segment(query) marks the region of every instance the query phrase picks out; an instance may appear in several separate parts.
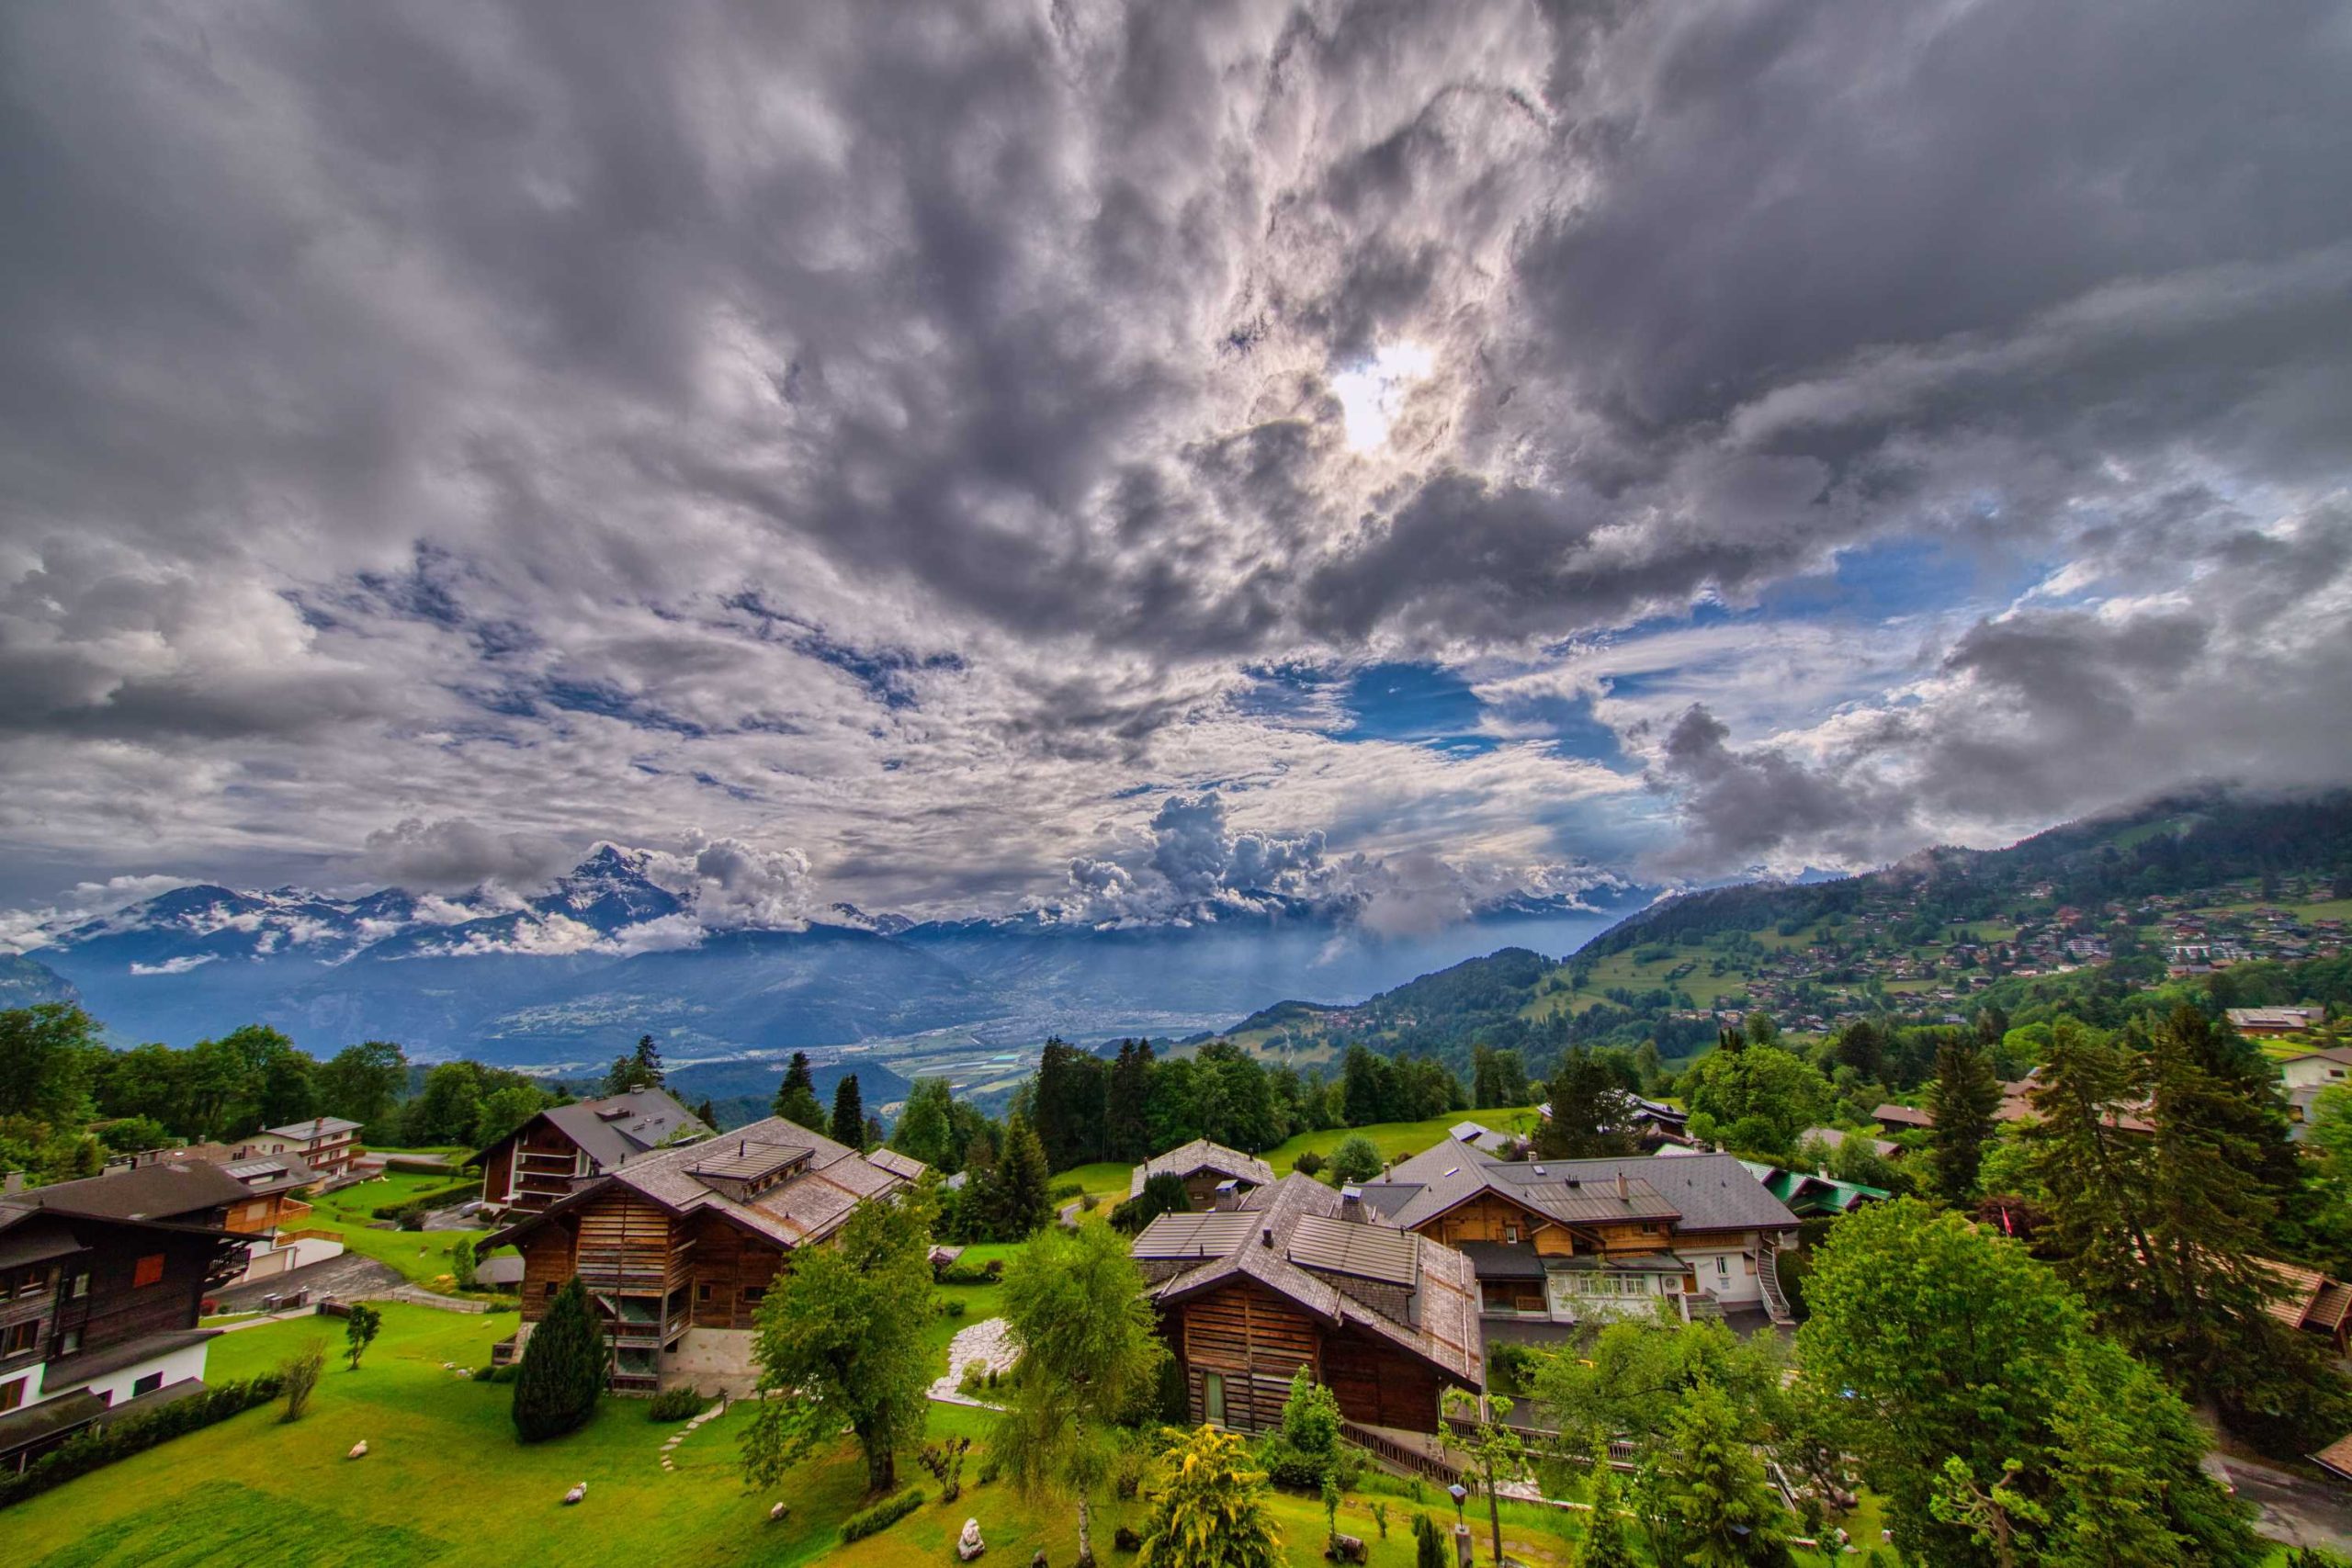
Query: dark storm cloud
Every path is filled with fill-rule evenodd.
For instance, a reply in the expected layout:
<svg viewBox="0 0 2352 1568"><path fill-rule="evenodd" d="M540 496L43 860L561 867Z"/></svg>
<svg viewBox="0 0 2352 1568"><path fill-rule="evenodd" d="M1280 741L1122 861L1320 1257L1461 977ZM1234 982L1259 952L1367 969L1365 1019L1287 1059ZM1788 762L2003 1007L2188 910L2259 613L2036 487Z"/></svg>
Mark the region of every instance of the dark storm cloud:
<svg viewBox="0 0 2352 1568"><path fill-rule="evenodd" d="M1142 827L1132 775L1190 789L1253 766L1346 796L1227 703L1249 664L1521 658L1711 599L1747 604L1848 547L1917 534L2078 576L2115 603L2038 603L1928 632L1919 691L1857 693L1816 736L1688 733L1650 765L1687 806L1694 856L1871 852L1917 832L2066 809L2128 775L2052 758L2070 727L2129 755L2135 786L2214 769L2213 736L2250 733L2231 682L2337 701L2312 626L2332 626L2352 412L2352 34L2338 6L1777 0L1545 9L1517 4L617 5L108 5L0 13L0 720L14 832L110 853L124 819L184 858L253 853L266 815L313 852L498 861L501 836L669 833L788 832L848 864L931 863L944 887L1067 863L1069 840ZM1349 450L1336 380L1390 344L1429 351L1375 450ZM410 822L481 824L482 844L401 838ZM2308 773L2336 759L2297 739L2261 771ZM219 805L266 786L272 813Z"/></svg>

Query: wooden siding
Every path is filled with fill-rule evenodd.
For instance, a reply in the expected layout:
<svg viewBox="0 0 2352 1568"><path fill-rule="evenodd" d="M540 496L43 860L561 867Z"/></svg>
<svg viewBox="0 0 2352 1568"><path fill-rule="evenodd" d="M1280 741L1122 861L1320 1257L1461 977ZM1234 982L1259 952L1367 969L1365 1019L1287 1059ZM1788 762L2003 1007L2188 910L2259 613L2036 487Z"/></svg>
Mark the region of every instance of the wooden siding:
<svg viewBox="0 0 2352 1568"><path fill-rule="evenodd" d="M1601 1254L1638 1254L1666 1250L1673 1244L1673 1232L1668 1222L1631 1222L1566 1227L1498 1193L1489 1192L1470 1200L1420 1226L1419 1235L1452 1247L1465 1242L1513 1244L1532 1244L1539 1255L1554 1257Z"/></svg>
<svg viewBox="0 0 2352 1568"><path fill-rule="evenodd" d="M516 1245L526 1265L521 1291L521 1309L524 1321L536 1322L544 1316L548 1299L574 1274L573 1238L570 1218L566 1216L548 1223L526 1234Z"/></svg>
<svg viewBox="0 0 2352 1568"><path fill-rule="evenodd" d="M1176 1305L1177 1350L1184 1363L1193 1421L1207 1419L1204 1374L1213 1372L1225 1378L1226 1426L1241 1430L1263 1430L1277 1425L1289 1383L1302 1365L1320 1382L1322 1329L1317 1320L1279 1296L1252 1283L1230 1284Z"/></svg>
<svg viewBox="0 0 2352 1568"><path fill-rule="evenodd" d="M577 1227L575 1267L592 1292L662 1296L686 1280L692 1236L674 1235L668 1213L626 1189L614 1188L584 1203L570 1216Z"/></svg>
<svg viewBox="0 0 2352 1568"><path fill-rule="evenodd" d="M1439 1428L1441 1377L1432 1368L1382 1340L1348 1327L1327 1337L1324 1344L1324 1381L1332 1391L1346 1419L1364 1425L1434 1433Z"/></svg>
<svg viewBox="0 0 2352 1568"><path fill-rule="evenodd" d="M153 1334L196 1327L209 1269L217 1258L216 1244L203 1235L90 1227L90 1251L68 1262L62 1269L62 1300L51 1328L55 1337L77 1329L82 1336L78 1354L87 1354ZM159 1254L165 1259L161 1279L147 1286L133 1285L139 1258ZM72 1375L73 1356L59 1358L44 1383ZM88 1289L80 1297L71 1293L74 1277L87 1272Z"/></svg>
<svg viewBox="0 0 2352 1568"><path fill-rule="evenodd" d="M787 1267L786 1252L775 1244L751 1235L739 1226L706 1213L693 1221L692 1324L699 1328L752 1329L757 1303L747 1296L747 1291L766 1291L778 1273Z"/></svg>

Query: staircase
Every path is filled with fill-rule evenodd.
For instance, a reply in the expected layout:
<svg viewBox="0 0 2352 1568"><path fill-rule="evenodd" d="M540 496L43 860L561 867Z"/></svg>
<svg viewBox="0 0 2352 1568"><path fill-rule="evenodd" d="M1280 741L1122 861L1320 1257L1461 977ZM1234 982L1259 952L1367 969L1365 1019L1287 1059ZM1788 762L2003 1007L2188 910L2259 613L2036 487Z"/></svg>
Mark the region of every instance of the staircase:
<svg viewBox="0 0 2352 1568"><path fill-rule="evenodd" d="M1758 1282L1768 1315L1776 1325L1792 1326L1796 1320L1778 1274L1781 1252L1775 1249L1762 1253L1758 1261Z"/></svg>

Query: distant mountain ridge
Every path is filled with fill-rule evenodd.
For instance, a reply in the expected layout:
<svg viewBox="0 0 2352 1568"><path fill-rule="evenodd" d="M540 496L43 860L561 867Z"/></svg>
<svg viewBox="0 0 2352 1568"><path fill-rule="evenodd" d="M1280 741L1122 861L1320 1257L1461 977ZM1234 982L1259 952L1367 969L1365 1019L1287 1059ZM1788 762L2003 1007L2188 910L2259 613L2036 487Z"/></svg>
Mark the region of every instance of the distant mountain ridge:
<svg viewBox="0 0 2352 1568"><path fill-rule="evenodd" d="M528 899L484 890L449 897L388 888L348 898L289 887L259 892L195 885L42 933L44 943L17 962L25 985L77 994L119 1039L183 1043L258 1020L322 1049L362 1038L393 1039L421 1056L459 1056L557 1071L596 1065L650 1032L674 1059L716 1061L953 1031L1032 1048L1047 1034L1189 1033L1302 987L1338 1000L1509 940L1538 939L1565 953L1613 918L1572 897L1513 897L1446 933L1386 942L1293 897L1249 894L1240 908L1185 909L1160 924L1085 925L1043 910L1008 918L918 922L840 903L790 927L707 926L690 897L655 882L649 854L605 843L544 892Z"/></svg>

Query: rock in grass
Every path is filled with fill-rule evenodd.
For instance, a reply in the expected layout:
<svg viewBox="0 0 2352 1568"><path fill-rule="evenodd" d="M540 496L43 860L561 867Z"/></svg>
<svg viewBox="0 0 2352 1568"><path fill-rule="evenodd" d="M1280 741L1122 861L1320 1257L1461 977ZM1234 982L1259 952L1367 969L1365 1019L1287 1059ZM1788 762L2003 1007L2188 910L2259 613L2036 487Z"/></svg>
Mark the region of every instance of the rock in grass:
<svg viewBox="0 0 2352 1568"><path fill-rule="evenodd" d="M789 1505L780 1501L773 1506L768 1516L769 1521L775 1523L783 1521L789 1514Z"/></svg>
<svg viewBox="0 0 2352 1568"><path fill-rule="evenodd" d="M967 1517L956 1542L956 1551L959 1561L968 1562L981 1554L985 1549L977 1517Z"/></svg>
<svg viewBox="0 0 2352 1568"><path fill-rule="evenodd" d="M567 1506L579 1504L584 1497L589 1483L583 1480L567 1492L560 1500Z"/></svg>
<svg viewBox="0 0 2352 1568"><path fill-rule="evenodd" d="M364 1457L369 1450L369 1444L364 1439L355 1444L348 1451L346 1457L350 1460L356 1460Z"/></svg>

